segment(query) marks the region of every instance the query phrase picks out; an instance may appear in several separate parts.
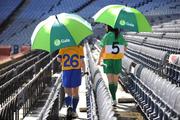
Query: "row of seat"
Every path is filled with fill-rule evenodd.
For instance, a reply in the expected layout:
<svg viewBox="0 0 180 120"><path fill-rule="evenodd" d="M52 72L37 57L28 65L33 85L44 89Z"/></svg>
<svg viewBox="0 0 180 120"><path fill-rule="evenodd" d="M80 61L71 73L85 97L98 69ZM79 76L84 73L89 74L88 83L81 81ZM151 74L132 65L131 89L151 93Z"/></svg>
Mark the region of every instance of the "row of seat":
<svg viewBox="0 0 180 120"><path fill-rule="evenodd" d="M32 51L30 52L22 57L24 57L24 58L15 62L5 66L0 69L0 75L1 75L10 70L14 68L17 68L15 67L23 63L27 60L32 58L41 53L42 52L36 51Z"/></svg>
<svg viewBox="0 0 180 120"><path fill-rule="evenodd" d="M125 54L129 57L146 66L154 70L158 71L162 70L162 69L164 66L168 56L167 52L159 50L158 50L148 47L140 45L132 44L133 43L128 43L128 47L127 47L128 49Z"/></svg>
<svg viewBox="0 0 180 120"><path fill-rule="evenodd" d="M159 15L168 14L172 14L179 13L178 9L179 10L178 6L176 9L176 5L179 5L179 2L175 0L161 0L157 2L154 2L155 6L155 9L153 9L146 14L151 15Z"/></svg>
<svg viewBox="0 0 180 120"><path fill-rule="evenodd" d="M87 59L89 71L90 72L91 80L92 80L90 85L91 91L95 93L95 100L97 107L98 114L97 114L99 119L102 120L116 120L115 114L112 107L112 102L110 94L107 87L106 86L98 67L96 65L92 55L90 51L91 51L89 45L87 44L85 45L86 51ZM96 120L97 118L98 117L94 118Z"/></svg>
<svg viewBox="0 0 180 120"><path fill-rule="evenodd" d="M169 80L170 81L173 83L178 84L176 85L180 86L180 67L178 62L178 64L174 64L168 63L165 68L163 72L163 76L164 74Z"/></svg>
<svg viewBox="0 0 180 120"><path fill-rule="evenodd" d="M175 119L179 119L180 107L179 108L180 96L180 88L163 78L156 74L152 71L146 68L145 68L138 66L137 66L136 70L132 76L131 75L131 80L132 80L134 84L131 88L130 90L132 94L139 104L141 108L146 114L146 116L150 119L157 120L161 119L159 120L165 119L163 120Z"/></svg>
<svg viewBox="0 0 180 120"><path fill-rule="evenodd" d="M49 63L50 59L50 55L49 54L43 57L40 61L31 63L31 65L27 68L28 67L24 66L25 69L22 71L21 70L22 68L19 70L22 72L19 72L15 75L17 76L14 76L10 79L1 85L0 88L1 93L0 97L1 101L0 104L4 105L5 104L13 97L14 97L15 94L16 96L16 91L20 90L22 86L28 82L28 81L32 79L34 75L38 73L40 70L41 69Z"/></svg>
<svg viewBox="0 0 180 120"><path fill-rule="evenodd" d="M45 0L44 2L40 1L36 1L34 0L28 3L27 4L26 9L24 9L20 15L16 18L12 25L11 25L4 31L3 32L0 36L1 36L1 40L6 40L10 38L10 36L17 32L17 33L24 30L21 29L24 28L29 27L27 26L32 24L31 23L33 20L40 19L40 18L42 11L44 11L48 10L51 6L59 1L60 0L56 0L49 2L51 1ZM37 9L38 7L38 11Z"/></svg>
<svg viewBox="0 0 180 120"><path fill-rule="evenodd" d="M163 51L167 51L169 55L170 54L179 54L180 52L180 48L179 50L180 43L179 41L180 37L180 33L179 35L178 31L170 32L157 32L153 31L155 32L149 33L144 32L140 33L130 32L125 35L125 38L130 42L134 44L142 45L150 47L154 49L158 49ZM180 72L179 67L179 63L177 60L176 64L174 64L168 63L165 67L162 72L164 74L161 74L167 78L167 79L173 83L174 83L179 86L180 77L179 74ZM177 25L178 28L179 22L180 24L179 19L177 19L171 20L173 21L163 23L153 28L159 28L161 29L166 28L172 28Z"/></svg>
<svg viewBox="0 0 180 120"><path fill-rule="evenodd" d="M153 27L153 31L156 32L179 32L180 30L180 28L179 27L175 27L171 28L167 27L168 28L156 28L154 29Z"/></svg>
<svg viewBox="0 0 180 120"><path fill-rule="evenodd" d="M178 39L162 38L148 37L142 36L138 36L126 35L125 38L128 42L132 42L133 43L142 45L157 49L161 50L166 51L170 54L176 53L176 54L180 52L179 46L180 48L180 43Z"/></svg>
<svg viewBox="0 0 180 120"><path fill-rule="evenodd" d="M56 0L52 2L48 1L41 2L43 1L36 2L38 1L33 1L28 4L26 10L20 15L18 17L13 23L10 27L7 28L0 36L1 45L2 44L16 44L20 45L25 44L30 44L30 39L33 31L38 23L42 20L46 19L48 16L61 13L62 12L69 12L75 10L80 7L89 2L91 0L82 0L75 4L74 3L73 1L68 2L65 0ZM40 3L43 7L39 7ZM38 10L35 9L38 8ZM36 10L35 12L33 11Z"/></svg>
<svg viewBox="0 0 180 120"><path fill-rule="evenodd" d="M20 73L21 73L29 67L36 63L37 61L38 63L38 60L42 61L41 59L47 54L42 53L33 57L32 58L28 57L29 59L22 60L20 63L18 62L19 65L18 66L16 62L15 64L17 65L15 67L14 64L10 65L10 67L13 67L8 71L7 71L1 75L0 76L0 86L4 84L14 77Z"/></svg>
<svg viewBox="0 0 180 120"><path fill-rule="evenodd" d="M147 68L140 64L136 64L135 69L133 65L134 61L131 59L127 57L124 58L122 63L123 69L122 75L120 75L121 78L123 83L125 84L127 88L134 97L136 101L139 105L141 109L145 114L148 119L153 120L168 120L172 119L175 120L179 120L180 118L180 105L179 107L180 101L180 89L177 85L173 84L169 81L168 80L163 78L151 70Z"/></svg>
<svg viewBox="0 0 180 120"><path fill-rule="evenodd" d="M12 14L15 9L16 11L16 8L24 1L22 0L17 0L15 1L7 0L5 1L0 1L0 24L1 26L3 22Z"/></svg>
<svg viewBox="0 0 180 120"><path fill-rule="evenodd" d="M178 47L180 42L179 41L178 34L174 33L161 33L156 32L150 33L145 32L143 33L129 32L123 37L129 42L128 45L128 49L126 53L125 54L129 57L136 61L135 62L143 64L152 69L157 70L160 68L161 68L161 72L160 70L161 75L163 75L173 83L179 85L179 68L178 63L177 61L177 65L173 65L166 62L168 62L167 57L168 59L168 54L175 53L179 53L179 47ZM99 49L98 42L97 42L93 45L98 46L96 49ZM171 40L170 38L167 38L167 36L171 36ZM171 35L175 35L174 37ZM156 62L159 61L159 63ZM147 46L149 47L144 47ZM153 57L154 55L154 59Z"/></svg>
<svg viewBox="0 0 180 120"><path fill-rule="evenodd" d="M52 66L56 60L56 57L52 56L53 58L49 63L49 60L45 66L43 66L42 70L38 72L35 76L33 75L29 75L30 73L33 74L34 69L31 69L32 71L26 74L22 74L22 77L28 77L28 75L31 76L30 80L25 82L27 83L22 86L22 84L17 91L10 100L5 103L7 104L3 104L0 109L0 117L2 120L5 119L11 120L16 119L18 120L24 118L39 98L46 87L51 85L51 76L52 72L51 71L53 67ZM9 87L6 89L8 92L9 93L10 91L9 89L13 88L17 86L18 86L19 82L24 82L25 80L26 79L22 78L18 80L16 84L10 84L14 86ZM1 93L7 92L5 91L1 91ZM10 90L12 91L15 92L15 90ZM31 68L33 68L32 65ZM2 96L0 97L1 99L2 97ZM2 85L1 88L3 87ZM20 111L22 110L23 112ZM57 114L57 111L56 112Z"/></svg>
<svg viewBox="0 0 180 120"><path fill-rule="evenodd" d="M147 67L152 69L156 71L163 76L164 76L168 79L173 83L177 84L178 86L180 83L180 68L178 62L175 64L168 63L168 56L167 52L158 50L152 48L148 49L147 47L142 47L144 46L139 47L139 45L137 45L129 43L128 49L126 53L125 53L126 55L134 60L135 60L136 63L139 63L145 65Z"/></svg>
<svg viewBox="0 0 180 120"><path fill-rule="evenodd" d="M51 76L49 76L51 73L50 68L51 70L51 67L49 63L46 67L41 71L34 77L25 85L20 89L14 97L3 106L1 107L0 112L0 118L3 119L7 119L9 120L18 119L16 120L24 118L25 116L33 105L37 100L44 89L47 85L49 81ZM24 110L23 111L21 114L20 109Z"/></svg>
<svg viewBox="0 0 180 120"><path fill-rule="evenodd" d="M176 23L172 24L162 24L154 26L151 27L153 28L169 28L176 27L180 27L180 24Z"/></svg>

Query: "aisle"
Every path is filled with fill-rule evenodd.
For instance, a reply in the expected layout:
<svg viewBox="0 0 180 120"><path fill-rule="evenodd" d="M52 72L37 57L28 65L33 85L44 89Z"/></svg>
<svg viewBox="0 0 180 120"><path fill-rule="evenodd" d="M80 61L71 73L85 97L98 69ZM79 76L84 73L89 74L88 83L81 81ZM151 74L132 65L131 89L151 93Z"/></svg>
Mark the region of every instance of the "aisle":
<svg viewBox="0 0 180 120"><path fill-rule="evenodd" d="M118 102L117 106L114 109L114 110L118 119L123 120L142 120L144 119L139 111L140 110L137 110L136 104L132 95L124 91L121 85L122 84L118 84L118 89L116 93L116 97ZM100 66L98 66L101 72L103 79L104 80L107 87L108 87L108 82L106 74L103 73L103 68Z"/></svg>
<svg viewBox="0 0 180 120"><path fill-rule="evenodd" d="M138 120L142 120L144 119L141 114L141 113L137 108L136 104L132 95L123 90L123 86L122 88L121 84L118 84L118 89L116 93L116 96L118 104L117 105L114 109L115 112L118 119L125 120L134 119ZM104 81L107 87L108 87L108 80L106 75L103 71L103 67L102 66L98 66L99 69L102 75ZM97 60L99 55L99 52L96 50L94 50L92 51L94 59Z"/></svg>

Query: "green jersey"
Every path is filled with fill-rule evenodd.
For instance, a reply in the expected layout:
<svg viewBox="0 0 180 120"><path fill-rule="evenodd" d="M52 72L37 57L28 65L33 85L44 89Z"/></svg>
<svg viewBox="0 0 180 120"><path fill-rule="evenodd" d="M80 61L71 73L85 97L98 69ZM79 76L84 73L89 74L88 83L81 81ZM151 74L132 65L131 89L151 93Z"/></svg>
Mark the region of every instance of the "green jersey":
<svg viewBox="0 0 180 120"><path fill-rule="evenodd" d="M103 54L103 59L122 59L124 56L124 47L127 46L127 42L124 39L122 35L119 35L117 39L115 39L115 34L113 32L109 32L105 34L100 43L100 46L104 48L105 48L105 52Z"/></svg>

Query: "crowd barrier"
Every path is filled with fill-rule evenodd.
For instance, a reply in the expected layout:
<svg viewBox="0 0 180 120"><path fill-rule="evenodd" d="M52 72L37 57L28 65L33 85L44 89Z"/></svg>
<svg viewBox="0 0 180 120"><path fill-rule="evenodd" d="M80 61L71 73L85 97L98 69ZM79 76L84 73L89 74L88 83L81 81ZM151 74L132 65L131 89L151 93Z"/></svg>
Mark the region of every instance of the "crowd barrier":
<svg viewBox="0 0 180 120"><path fill-rule="evenodd" d="M105 82L104 82L101 74L97 66L96 65L92 55L91 52L89 45L86 42L85 49L86 47L86 51L88 58L87 57L88 61L88 62L91 79L92 80L90 84L89 83L91 90L93 87L93 91L95 96L95 101L97 105L98 117L98 119L103 120L116 120L115 114L113 110L111 97L109 91L108 93L108 88L106 87Z"/></svg>

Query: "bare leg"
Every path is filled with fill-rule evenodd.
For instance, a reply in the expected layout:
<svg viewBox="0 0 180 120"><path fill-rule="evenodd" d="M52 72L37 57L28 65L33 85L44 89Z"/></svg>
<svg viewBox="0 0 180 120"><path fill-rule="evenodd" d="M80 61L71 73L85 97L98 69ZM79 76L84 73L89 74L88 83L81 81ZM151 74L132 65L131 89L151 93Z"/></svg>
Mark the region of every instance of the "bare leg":
<svg viewBox="0 0 180 120"><path fill-rule="evenodd" d="M109 84L111 84L113 81L113 74L107 74L107 76Z"/></svg>
<svg viewBox="0 0 180 120"><path fill-rule="evenodd" d="M119 75L115 75L114 73L113 78L112 80L114 84L117 84L118 83Z"/></svg>
<svg viewBox="0 0 180 120"><path fill-rule="evenodd" d="M63 88L65 89L65 93L69 96L72 96L71 88Z"/></svg>

